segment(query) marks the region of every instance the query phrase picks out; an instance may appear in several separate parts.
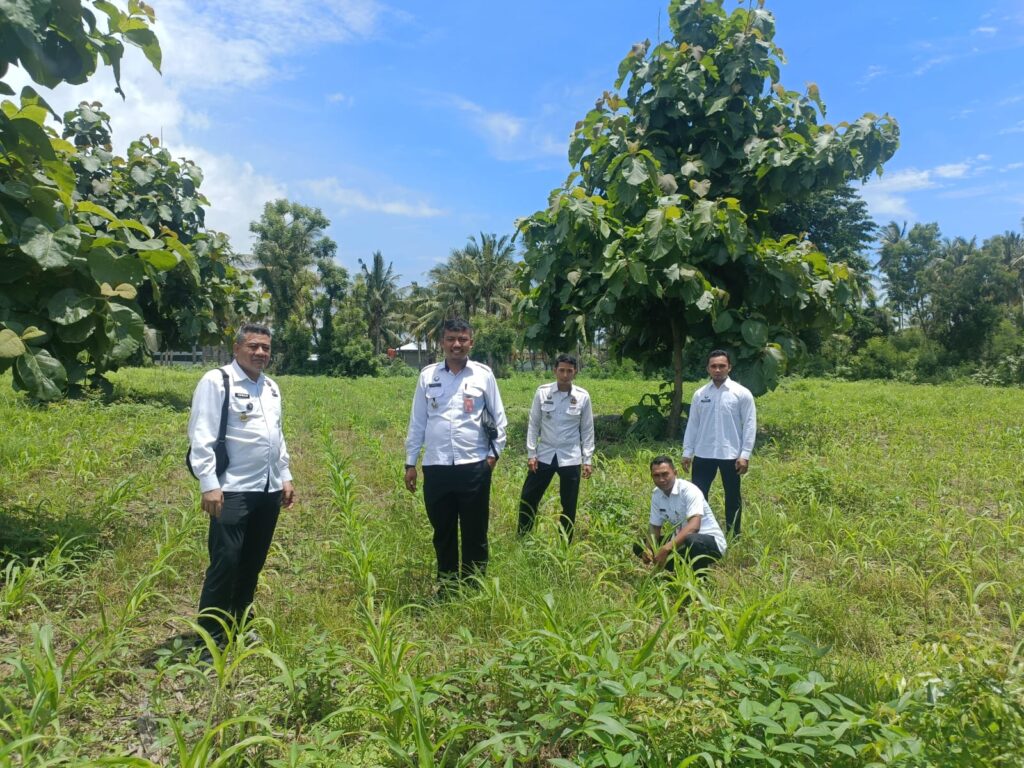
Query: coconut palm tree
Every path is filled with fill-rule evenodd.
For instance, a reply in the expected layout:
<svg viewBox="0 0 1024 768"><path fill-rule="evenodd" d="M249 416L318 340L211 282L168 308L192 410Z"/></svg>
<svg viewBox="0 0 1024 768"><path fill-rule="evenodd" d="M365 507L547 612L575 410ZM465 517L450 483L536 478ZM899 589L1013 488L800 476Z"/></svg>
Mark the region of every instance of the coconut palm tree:
<svg viewBox="0 0 1024 768"><path fill-rule="evenodd" d="M360 258L361 275L366 291L366 296L363 310L368 328L368 332L375 354L381 354L391 340L396 340L398 336L398 313L401 296L398 286L399 275L395 274L391 261L384 267L384 257L380 251L375 251L372 257L372 264L369 268Z"/></svg>

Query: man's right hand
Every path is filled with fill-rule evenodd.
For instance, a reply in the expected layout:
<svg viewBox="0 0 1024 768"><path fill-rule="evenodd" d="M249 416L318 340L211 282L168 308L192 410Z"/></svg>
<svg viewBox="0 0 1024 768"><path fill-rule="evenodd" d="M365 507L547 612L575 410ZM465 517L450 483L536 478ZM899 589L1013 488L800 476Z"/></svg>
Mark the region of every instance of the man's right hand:
<svg viewBox="0 0 1024 768"><path fill-rule="evenodd" d="M417 482L417 470L415 466L409 466L405 472L405 485L409 492L413 494L416 490Z"/></svg>
<svg viewBox="0 0 1024 768"><path fill-rule="evenodd" d="M536 473L538 468L538 459L536 457L528 459L528 468L530 473Z"/></svg>
<svg viewBox="0 0 1024 768"><path fill-rule="evenodd" d="M681 460L681 466L685 472L690 472L692 465L692 457L683 457Z"/></svg>
<svg viewBox="0 0 1024 768"><path fill-rule="evenodd" d="M201 508L208 516L214 519L219 519L223 505L223 491L219 488L202 493Z"/></svg>

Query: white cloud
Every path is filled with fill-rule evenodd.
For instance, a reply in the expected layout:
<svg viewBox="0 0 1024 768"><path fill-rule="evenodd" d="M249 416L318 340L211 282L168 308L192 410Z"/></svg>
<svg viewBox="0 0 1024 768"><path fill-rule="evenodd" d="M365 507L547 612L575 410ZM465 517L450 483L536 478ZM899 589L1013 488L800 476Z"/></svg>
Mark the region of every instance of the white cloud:
<svg viewBox="0 0 1024 768"><path fill-rule="evenodd" d="M204 177L200 190L212 202L206 210L206 224L208 228L227 233L236 252L243 253L251 249L252 239L248 224L259 218L266 202L287 196L287 189L285 185L256 171L252 164L229 155L217 155L198 147L183 146L174 154L187 157L195 162L203 171Z"/></svg>
<svg viewBox="0 0 1024 768"><path fill-rule="evenodd" d="M341 92L335 92L327 95L326 99L329 103L346 105L350 106L355 102L353 97Z"/></svg>
<svg viewBox="0 0 1024 768"><path fill-rule="evenodd" d="M874 218L897 217L913 220L915 216L909 201L912 194L932 190L946 190L940 193L942 197L961 198L978 196L981 187L961 188L949 188L950 183L980 176L991 167L979 164L991 158L985 154L978 155L956 163L942 164L929 169L903 169L885 174L879 178L873 178L861 186L860 194L868 206L870 212Z"/></svg>
<svg viewBox="0 0 1024 768"><path fill-rule="evenodd" d="M961 178L965 176L970 169L969 163L961 162L962 163L949 164L937 166L934 170L934 174L940 178Z"/></svg>
<svg viewBox="0 0 1024 768"><path fill-rule="evenodd" d="M371 196L362 191L349 187L342 186L336 178L330 177L305 182L304 186L317 196L327 200L341 209L341 213L345 214L354 210L391 215L408 218L431 218L445 215L446 211L435 207L422 200L402 199L404 193L400 190L392 194L379 194Z"/></svg>
<svg viewBox="0 0 1024 768"><path fill-rule="evenodd" d="M971 31L975 34L994 35L999 31L997 27L991 26L980 26Z"/></svg>
<svg viewBox="0 0 1024 768"><path fill-rule="evenodd" d="M502 161L519 161L541 157L564 156L566 152L566 143L553 138L543 127L540 119L529 119L501 111L491 111L474 102L454 94L441 94L439 101L468 116L472 126L487 142L493 156Z"/></svg>
<svg viewBox="0 0 1024 768"><path fill-rule="evenodd" d="M373 35L385 9L374 0L224 0L204 2L180 0L161 0L155 28L163 50L163 69L168 79L177 86L199 88L243 87L283 74L281 59L289 55L323 44L345 42Z"/></svg>
<svg viewBox="0 0 1024 768"><path fill-rule="evenodd" d="M1001 135L1021 133L1024 133L1024 119L1012 126L999 131Z"/></svg>
<svg viewBox="0 0 1024 768"><path fill-rule="evenodd" d="M859 84L865 84L876 78L888 73L888 69L886 67L879 65L870 65L868 68L864 76L859 80Z"/></svg>
<svg viewBox="0 0 1024 768"><path fill-rule="evenodd" d="M1017 170L1024 168L1024 162L1015 162L1007 164L1000 169L1001 172L1007 172Z"/></svg>
<svg viewBox="0 0 1024 768"><path fill-rule="evenodd" d="M1024 94L1018 94L1006 97L997 102L998 106L1008 106L1019 102L1024 101Z"/></svg>

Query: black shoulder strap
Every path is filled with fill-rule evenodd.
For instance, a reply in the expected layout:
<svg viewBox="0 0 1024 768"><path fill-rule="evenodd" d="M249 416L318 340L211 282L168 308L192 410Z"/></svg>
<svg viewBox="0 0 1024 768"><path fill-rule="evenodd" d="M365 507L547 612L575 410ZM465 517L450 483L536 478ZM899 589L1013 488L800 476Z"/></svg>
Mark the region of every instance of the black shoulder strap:
<svg viewBox="0 0 1024 768"><path fill-rule="evenodd" d="M223 378L224 390L224 397L221 412L221 418L218 432L217 443L224 444L226 440L226 434L230 396L230 380L227 372L223 367L220 370Z"/></svg>

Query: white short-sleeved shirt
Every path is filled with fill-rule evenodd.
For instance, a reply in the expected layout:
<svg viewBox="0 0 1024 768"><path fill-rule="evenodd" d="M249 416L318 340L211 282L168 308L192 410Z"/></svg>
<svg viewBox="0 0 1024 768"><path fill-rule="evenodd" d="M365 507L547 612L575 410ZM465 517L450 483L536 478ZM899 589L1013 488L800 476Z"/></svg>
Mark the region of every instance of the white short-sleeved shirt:
<svg viewBox="0 0 1024 768"><path fill-rule="evenodd" d="M470 359L458 373L452 372L444 361L426 366L419 375L413 399L405 447L407 465L415 465L423 447L423 466L468 464L481 461L495 453L481 425L481 416L486 406L497 425L498 433L493 446L500 455L505 446L507 421L497 384L490 367Z"/></svg>
<svg viewBox="0 0 1024 768"><path fill-rule="evenodd" d="M207 372L201 379L194 392L188 428L191 451L190 461L203 493L219 488L228 492L281 491L285 482L293 480L289 467L290 460L282 429L282 398L277 384L262 372L256 381L251 380L236 361L229 366ZM228 373L230 391L225 443L230 465L222 476L217 476L214 449L218 434L224 398L224 385L221 369Z"/></svg>
<svg viewBox="0 0 1024 768"><path fill-rule="evenodd" d="M682 478L677 478L671 494L665 494L660 488L655 488L652 495L649 521L651 526L660 527L667 523L677 532L690 518L701 515L701 524L698 533L713 536L721 554L725 554L727 546L725 537L712 510L697 486Z"/></svg>
<svg viewBox="0 0 1024 768"><path fill-rule="evenodd" d="M756 436L756 410L753 396L748 389L728 377L719 388L712 381L698 389L693 395L683 441L683 456L726 460L740 458L749 459L753 450Z"/></svg>
<svg viewBox="0 0 1024 768"><path fill-rule="evenodd" d="M527 458L536 458L544 464L550 464L557 455L559 466L572 466L592 463L595 446L594 422L590 396L586 390L573 384L568 392L560 391L556 382L539 386L535 393L529 416L527 438Z"/></svg>

